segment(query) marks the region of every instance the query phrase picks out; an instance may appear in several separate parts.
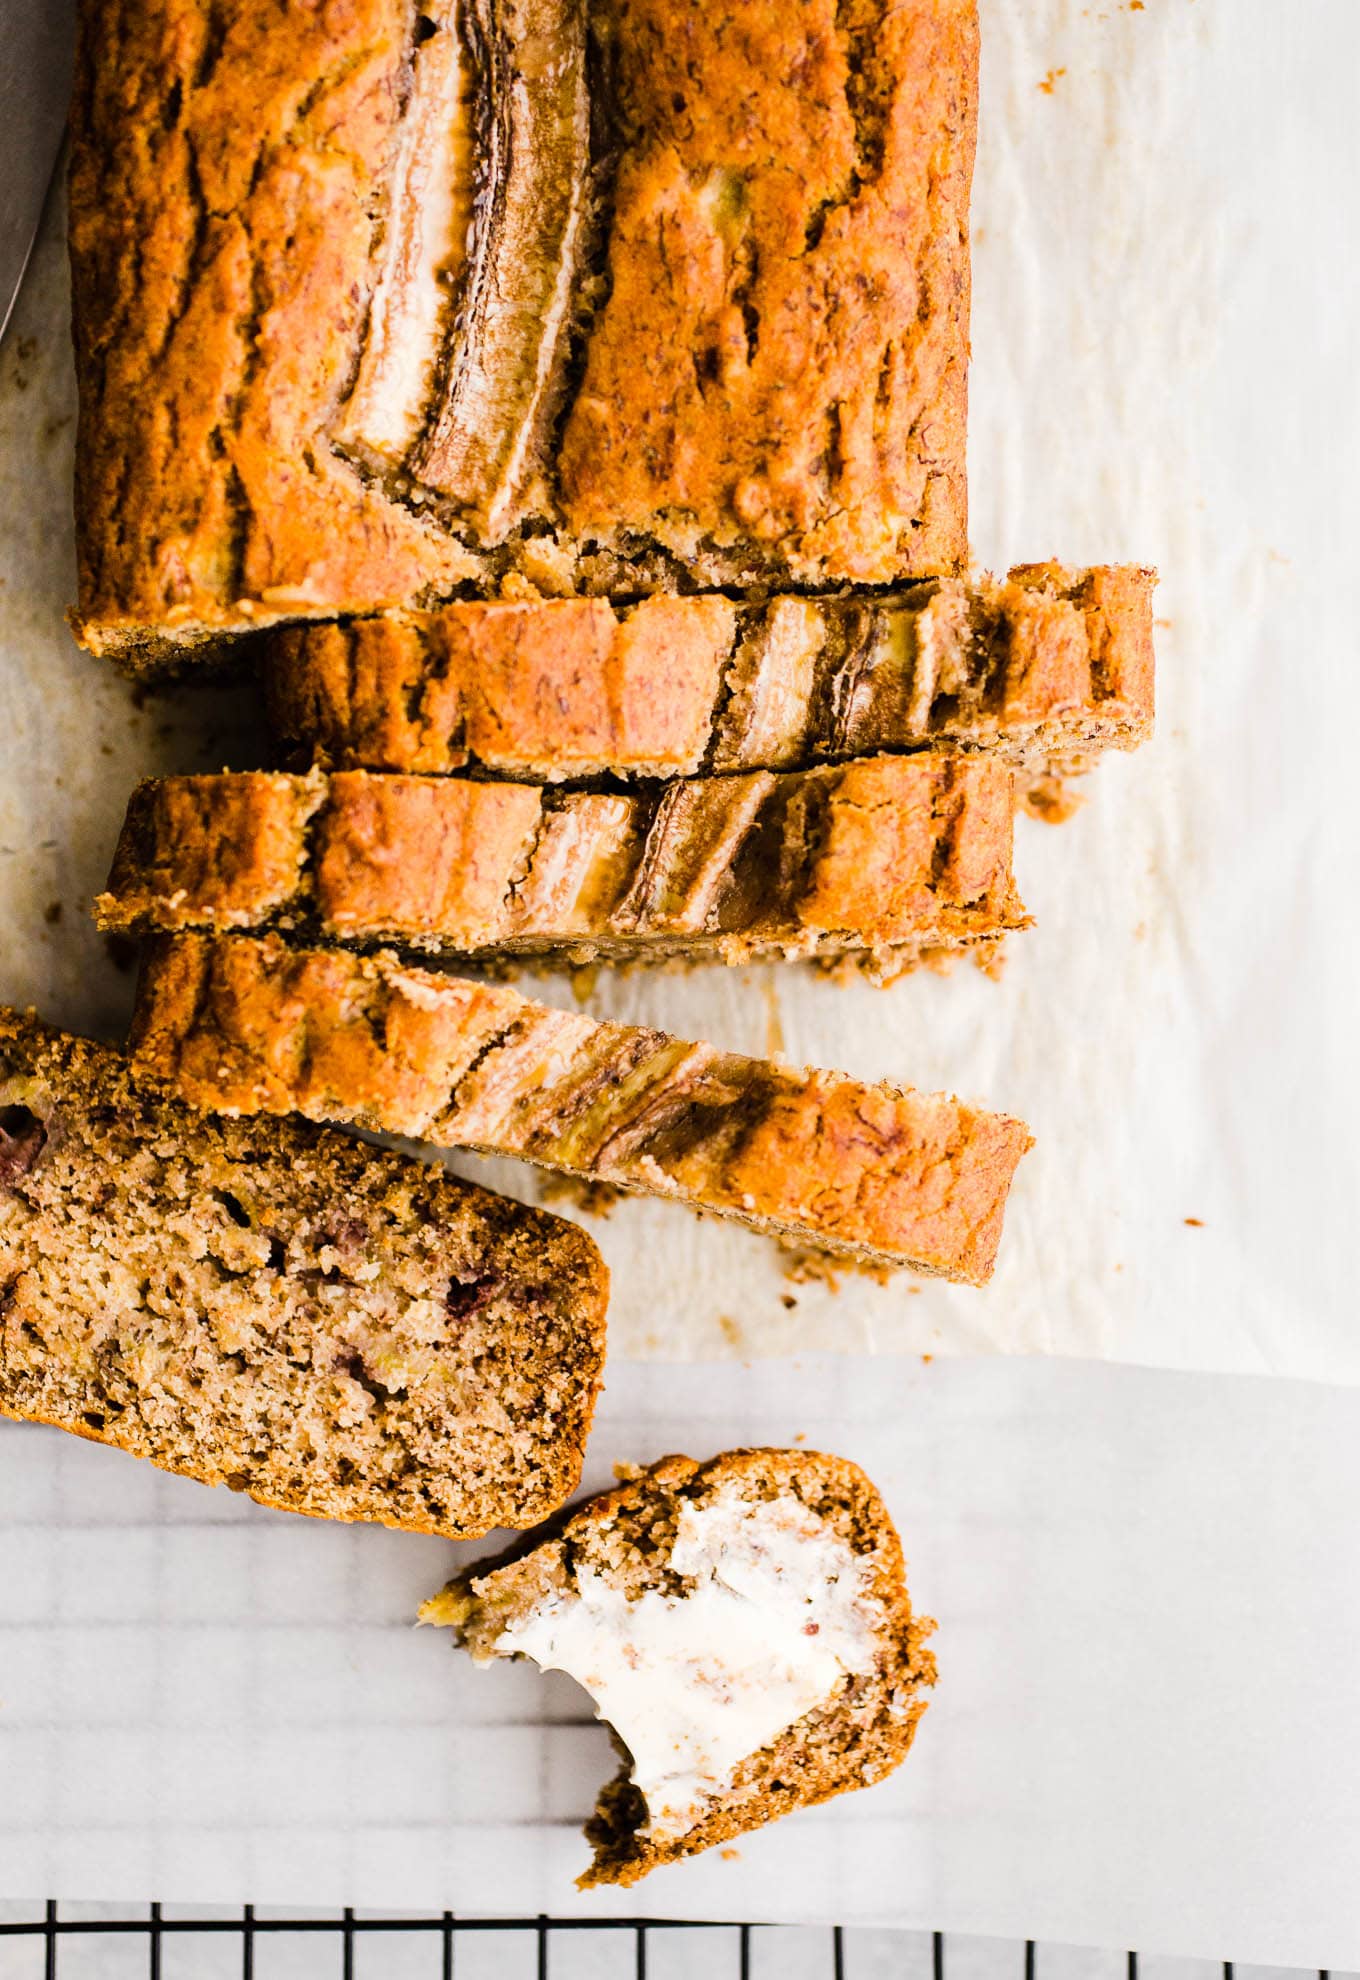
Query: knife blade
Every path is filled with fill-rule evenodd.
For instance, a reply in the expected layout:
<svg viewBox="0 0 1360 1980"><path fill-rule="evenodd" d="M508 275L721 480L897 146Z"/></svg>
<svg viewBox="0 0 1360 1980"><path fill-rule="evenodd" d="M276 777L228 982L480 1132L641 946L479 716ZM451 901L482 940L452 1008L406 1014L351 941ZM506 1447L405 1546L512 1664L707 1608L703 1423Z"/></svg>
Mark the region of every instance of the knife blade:
<svg viewBox="0 0 1360 1980"><path fill-rule="evenodd" d="M0 0L0 337L4 334L30 255L63 136L70 87L75 28L75 0Z"/></svg>

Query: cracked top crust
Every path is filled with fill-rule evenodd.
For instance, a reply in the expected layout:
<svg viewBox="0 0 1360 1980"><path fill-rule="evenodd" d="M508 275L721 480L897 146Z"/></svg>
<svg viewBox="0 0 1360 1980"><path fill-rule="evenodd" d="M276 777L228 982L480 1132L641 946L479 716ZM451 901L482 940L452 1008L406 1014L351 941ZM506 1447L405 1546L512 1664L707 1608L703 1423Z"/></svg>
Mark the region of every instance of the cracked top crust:
<svg viewBox="0 0 1360 1980"><path fill-rule="evenodd" d="M381 610L467 593L634 594L685 588L890 582L956 570L965 553L964 442L968 290L967 208L975 129L977 44L973 0L728 1L718 12L650 0L473 0L416 11L409 0L260 1L245 14L210 0L85 0L72 121L71 242L81 415L78 457L79 637L136 669L162 664L178 647L279 620Z"/></svg>

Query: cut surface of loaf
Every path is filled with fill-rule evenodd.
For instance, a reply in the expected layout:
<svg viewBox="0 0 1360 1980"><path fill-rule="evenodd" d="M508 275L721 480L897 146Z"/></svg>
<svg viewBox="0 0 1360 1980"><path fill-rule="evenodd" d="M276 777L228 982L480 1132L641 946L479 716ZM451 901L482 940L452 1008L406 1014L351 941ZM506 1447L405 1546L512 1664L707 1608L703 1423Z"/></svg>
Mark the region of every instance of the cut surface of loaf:
<svg viewBox="0 0 1360 1980"><path fill-rule="evenodd" d="M764 1825L796 1809L881 1780L905 1759L937 1673L926 1642L934 1624L912 1613L899 1537L879 1495L861 1470L844 1459L802 1450L741 1450L702 1463L669 1457L570 1513L537 1545L525 1542L512 1557L472 1568L422 1608L422 1621L449 1626L478 1663L520 1656L568 1673L590 1691L622 1754L621 1771L603 1790L586 1832L595 1855L579 1886L630 1885L653 1870Z"/></svg>
<svg viewBox="0 0 1360 1980"><path fill-rule="evenodd" d="M885 1264L981 1285L992 1273L1012 1174L1031 1141L1024 1123L946 1097L743 1057L653 1031L533 1003L509 986L445 976L405 966L393 955L293 949L276 936L157 937L145 948L131 1047L134 1064L196 1106L236 1114L296 1112L521 1158L571 1175L675 1199L773 1233Z"/></svg>
<svg viewBox="0 0 1360 1980"><path fill-rule="evenodd" d="M966 554L965 435L969 291L968 206L976 127L978 46L975 0L806 0L794 10L739 0L715 10L656 0L352 0L324 7L269 0L232 12L203 0L84 0L71 129L70 224L78 379L78 637L134 669L153 668L189 644L277 621L388 609L474 589L550 595L893 582L957 570Z"/></svg>
<svg viewBox="0 0 1360 1980"><path fill-rule="evenodd" d="M935 745L985 750L1031 772L1110 748L1133 749L1151 733L1154 695L1152 571L1132 566L1078 570L1045 564L1019 567L1004 580L944 578L895 595L791 596L746 605L721 597L659 597L621 605L598 599L454 602L435 610L284 629L271 636L260 663L271 728L290 760L333 767L444 774L475 764L492 773L550 781L798 769L815 762Z"/></svg>
<svg viewBox="0 0 1360 1980"><path fill-rule="evenodd" d="M364 772L252 773L176 777L143 783L131 803L97 918L112 930L293 929L341 941L470 956L540 954L572 960L708 960L855 955L878 976L897 974L925 954L995 946L1026 919L1012 882L1013 773L989 759L929 752L908 757L881 756L809 771L676 780L633 793L560 791L522 784Z"/></svg>
<svg viewBox="0 0 1360 1980"><path fill-rule="evenodd" d="M467 1537L543 1519L576 1489L603 1361L607 1273L591 1240L575 1226L458 1181L440 1169L304 1123L214 1121L136 1086L120 1052L0 1010L0 1413L73 1430L177 1472L295 1512Z"/></svg>

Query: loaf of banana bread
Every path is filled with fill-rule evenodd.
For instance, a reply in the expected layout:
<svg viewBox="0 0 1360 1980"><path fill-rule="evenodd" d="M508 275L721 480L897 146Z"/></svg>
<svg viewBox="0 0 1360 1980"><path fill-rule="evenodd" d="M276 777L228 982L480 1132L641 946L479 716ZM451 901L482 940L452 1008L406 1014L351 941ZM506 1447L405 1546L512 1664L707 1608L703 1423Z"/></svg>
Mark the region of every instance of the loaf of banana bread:
<svg viewBox="0 0 1360 1980"><path fill-rule="evenodd" d="M297 1112L525 1159L575 1176L678 1200L768 1232L877 1262L981 1285L991 1275L1012 1175L1031 1138L1022 1122L941 1096L758 1060L533 1002L508 985L470 981L403 966L394 955L293 949L277 937L185 935L152 939L144 954L131 1047L134 1064L196 1107L237 1115Z"/></svg>
<svg viewBox="0 0 1360 1980"><path fill-rule="evenodd" d="M957 571L966 553L965 428L969 285L968 204L976 125L976 0L731 0L719 10L660 0L372 0L322 6L267 0L233 11L211 0L84 0L71 130L70 225L79 388L77 635L140 670L195 642L277 621L422 604L469 587L546 594L891 582Z"/></svg>
<svg viewBox="0 0 1360 1980"><path fill-rule="evenodd" d="M494 1196L423 1163L302 1122L214 1120L136 1085L120 1052L0 1010L0 1414L52 1424L290 1511L465 1537L543 1519L576 1489L602 1366L608 1274L590 1238L572 1224Z"/></svg>
<svg viewBox="0 0 1360 1980"><path fill-rule="evenodd" d="M563 791L529 785L361 772L243 773L150 780L135 792L97 915L107 930L283 929L370 946L383 942L450 955L538 954L573 961L853 956L882 981L927 955L995 947L1026 918L1011 881L1012 773L986 757L927 752L905 757L882 756L792 774L763 772L675 781L630 793Z"/></svg>
<svg viewBox="0 0 1360 1980"><path fill-rule="evenodd" d="M453 602L435 610L281 629L269 638L260 665L271 726L288 761L420 773L452 772L473 764L493 773L551 781L801 768L813 762L934 745L986 750L1031 773L1146 740L1153 717L1152 572L1134 566L1075 570L1043 563L1014 569L1006 580L947 578L894 593L793 596L743 605L720 596L656 597L622 605L599 599Z"/></svg>
<svg viewBox="0 0 1360 1980"><path fill-rule="evenodd" d="M686 1457L668 1457L564 1517L538 1545L471 1569L423 1607L422 1621L449 1626L478 1663L518 1657L570 1674L590 1692L620 1751L621 1771L602 1791L585 1833L595 1855L579 1886L630 1885L654 1870L843 1792L879 1782L905 1759L937 1672L926 1643L934 1623L911 1612L900 1541L882 1499L860 1469L844 1459L804 1450L741 1450L698 1464Z"/></svg>

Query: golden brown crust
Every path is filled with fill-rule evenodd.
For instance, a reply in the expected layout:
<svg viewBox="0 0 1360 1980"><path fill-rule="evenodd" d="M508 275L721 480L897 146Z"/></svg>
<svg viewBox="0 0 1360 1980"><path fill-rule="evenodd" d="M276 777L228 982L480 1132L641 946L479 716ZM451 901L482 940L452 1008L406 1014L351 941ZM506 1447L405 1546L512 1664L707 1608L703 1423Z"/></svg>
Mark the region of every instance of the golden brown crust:
<svg viewBox="0 0 1360 1980"><path fill-rule="evenodd" d="M679 1200L764 1230L968 1283L984 1284L992 1272L1011 1178L1031 1139L1023 1123L952 1099L754 1060L648 1031L536 1005L508 986L466 981L405 967L393 956L291 949L276 938L189 936L156 939L146 952L132 1037L134 1064L196 1106L235 1114L293 1111L528 1159L549 1168Z"/></svg>
<svg viewBox="0 0 1360 1980"><path fill-rule="evenodd" d="M897 974L919 956L995 943L1025 920L1010 874L1014 790L1009 769L988 759L929 752L908 757L881 757L784 776L762 773L672 782L640 795L548 792L529 785L366 773L233 773L151 780L135 792L97 915L103 927L118 931L299 928L344 941L464 955L545 954L583 961L859 955L878 974Z"/></svg>
<svg viewBox="0 0 1360 1980"><path fill-rule="evenodd" d="M589 599L450 604L437 610L285 630L272 638L261 663L272 728L292 759L340 767L441 774L475 763L497 774L565 782L606 773L643 777L804 767L812 762L934 745L986 750L1038 776L1054 761L1137 747L1150 734L1153 715L1152 572L1135 566L1077 570L1050 564L1019 567L1005 581L947 579L898 594L776 600L739 607L720 597L654 598L630 607Z"/></svg>
<svg viewBox="0 0 1360 1980"><path fill-rule="evenodd" d="M363 318L373 225L369 205L391 143L410 10L402 0L353 0L319 9L269 0L229 17L203 0L84 0L71 125L70 237L80 410L76 496L80 569L77 633L92 649L124 650L131 667L155 662L145 643L328 611L347 601L396 606L427 585L448 586L471 572L469 560L416 513L385 498L320 442L347 380Z"/></svg>
<svg viewBox="0 0 1360 1980"><path fill-rule="evenodd" d="M394 237L386 201L425 77L407 0L348 0L317 8L270 0L235 15L205 0L84 0L72 124L70 227L79 387L77 635L136 670L165 663L168 649L273 622L417 604L472 586L586 592L895 579L956 569L965 553L964 450L968 290L967 206L977 101L974 0L804 1L791 15L739 0L715 14L658 0L613 0L595 11L587 160L579 90L583 27L576 0L471 0L462 32L481 52L477 84L496 185L446 188L473 234L457 310L430 325L437 357L410 445L395 463L374 457L346 426L350 396L386 308L384 243ZM542 162L543 193L569 194L550 225L533 183L535 135L564 149ZM561 61L536 66L523 52L546 36ZM508 306L513 323L475 306L482 289ZM473 169L457 147L440 172Z"/></svg>
<svg viewBox="0 0 1360 1980"><path fill-rule="evenodd" d="M673 0L619 0L604 13L624 135L610 236L610 294L589 336L583 380L565 422L561 471L565 516L579 534L654 533L689 562L696 550L737 555L736 577L753 562L797 584L838 578L871 583L956 570L966 554L965 422L969 284L967 219L976 125L977 31L973 0L804 0L793 8L739 0L708 8L677 7Z"/></svg>
<svg viewBox="0 0 1360 1980"><path fill-rule="evenodd" d="M872 1595L883 1615L876 1670L870 1677L844 1680L837 1694L743 1764L705 1818L678 1838L659 1844L641 1832L648 1811L630 1780L630 1762L603 1791L586 1833L595 1848L595 1859L579 1886L631 1885L658 1866L693 1855L787 1814L882 1779L905 1759L936 1677L935 1659L926 1646L934 1622L912 1613L899 1537L880 1496L861 1469L844 1459L813 1451L752 1449L727 1452L703 1464L676 1455L630 1475L621 1486L561 1515L536 1547L522 1541L508 1557L476 1565L423 1607L422 1620L453 1625L460 1641L489 1648L516 1607L532 1608L547 1588L568 1592L576 1564L584 1562L632 1595L666 1582L666 1565L681 1503L733 1490L758 1499L792 1495L835 1526L857 1556L872 1562Z"/></svg>
<svg viewBox="0 0 1360 1980"><path fill-rule="evenodd" d="M607 1275L592 1243L576 1228L469 1186L432 1167L299 1122L260 1124L207 1119L135 1085L121 1053L0 1011L0 1413L63 1427L208 1484L225 1484L284 1510L465 1537L542 1518L575 1489L603 1362Z"/></svg>
<svg viewBox="0 0 1360 1980"><path fill-rule="evenodd" d="M270 639L261 664L271 726L285 748L332 767L428 773L454 772L473 762L514 775L567 781L614 769L653 777L689 773L700 767L736 628L737 610L725 597L659 597L621 608L600 599L458 602L430 612L282 629Z"/></svg>

